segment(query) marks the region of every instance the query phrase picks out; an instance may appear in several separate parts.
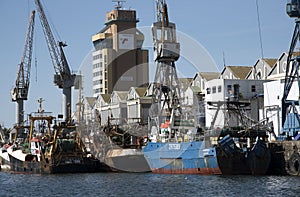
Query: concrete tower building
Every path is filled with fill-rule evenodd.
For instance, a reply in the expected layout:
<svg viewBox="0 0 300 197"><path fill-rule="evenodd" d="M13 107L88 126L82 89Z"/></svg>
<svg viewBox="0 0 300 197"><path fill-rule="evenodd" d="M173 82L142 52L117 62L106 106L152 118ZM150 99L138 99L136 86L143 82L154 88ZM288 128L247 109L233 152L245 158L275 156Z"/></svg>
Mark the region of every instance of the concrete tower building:
<svg viewBox="0 0 300 197"><path fill-rule="evenodd" d="M92 36L92 39L95 49L93 53L93 96L95 97L101 94L111 94L113 90L120 91L128 91L132 87L138 87L147 84L149 80L148 50L143 50L142 47L144 39L144 35L136 28L136 24L140 21L136 17L136 11L132 10L126 10L116 7L116 9L111 11L106 14L106 18L105 27L96 34Z"/></svg>

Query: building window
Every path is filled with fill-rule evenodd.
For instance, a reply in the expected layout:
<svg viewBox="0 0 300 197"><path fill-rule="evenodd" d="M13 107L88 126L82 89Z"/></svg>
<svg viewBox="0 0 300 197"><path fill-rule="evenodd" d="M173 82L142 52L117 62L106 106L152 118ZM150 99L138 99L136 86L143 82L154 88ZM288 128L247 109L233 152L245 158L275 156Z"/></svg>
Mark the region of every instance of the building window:
<svg viewBox="0 0 300 197"><path fill-rule="evenodd" d="M211 94L211 89L209 88L205 89L207 90L207 94Z"/></svg>
<svg viewBox="0 0 300 197"><path fill-rule="evenodd" d="M218 92L219 94L222 90L222 86L218 86Z"/></svg>
<svg viewBox="0 0 300 197"><path fill-rule="evenodd" d="M95 89L94 92L96 94L100 93L100 89Z"/></svg>
<svg viewBox="0 0 300 197"><path fill-rule="evenodd" d="M285 73L287 65L287 61L284 61L282 65L282 69Z"/></svg>
<svg viewBox="0 0 300 197"><path fill-rule="evenodd" d="M235 98L239 98L239 84L235 84L233 85L234 91L234 96Z"/></svg>
<svg viewBox="0 0 300 197"><path fill-rule="evenodd" d="M101 58L101 54L99 55L97 55L93 56L93 60L96 60Z"/></svg>
<svg viewBox="0 0 300 197"><path fill-rule="evenodd" d="M253 85L251 87L251 92L256 92L256 87L257 86Z"/></svg>
<svg viewBox="0 0 300 197"><path fill-rule="evenodd" d="M100 63L97 63L93 65L94 70L95 69L100 67Z"/></svg>
<svg viewBox="0 0 300 197"><path fill-rule="evenodd" d="M261 78L262 80L262 73L260 69L259 69L256 75L256 79L260 80Z"/></svg>
<svg viewBox="0 0 300 197"><path fill-rule="evenodd" d="M216 86L213 86L212 89L212 93L216 93Z"/></svg>
<svg viewBox="0 0 300 197"><path fill-rule="evenodd" d="M232 86L231 85L227 85L227 92L228 94L232 94Z"/></svg>

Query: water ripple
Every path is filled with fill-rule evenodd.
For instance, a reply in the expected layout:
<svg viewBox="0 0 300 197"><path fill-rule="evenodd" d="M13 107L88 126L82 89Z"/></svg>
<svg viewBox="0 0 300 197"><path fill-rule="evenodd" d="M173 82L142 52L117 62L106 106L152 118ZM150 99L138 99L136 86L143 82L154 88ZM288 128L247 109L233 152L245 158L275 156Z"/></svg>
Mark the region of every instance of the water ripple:
<svg viewBox="0 0 300 197"><path fill-rule="evenodd" d="M21 196L91 196L168 196L249 196L298 196L300 192L300 177L284 176L212 176L188 175L164 175L148 173L135 174L123 173L102 173L80 174L44 175L33 175L13 174L0 172L0 196L12 196L16 197Z"/></svg>

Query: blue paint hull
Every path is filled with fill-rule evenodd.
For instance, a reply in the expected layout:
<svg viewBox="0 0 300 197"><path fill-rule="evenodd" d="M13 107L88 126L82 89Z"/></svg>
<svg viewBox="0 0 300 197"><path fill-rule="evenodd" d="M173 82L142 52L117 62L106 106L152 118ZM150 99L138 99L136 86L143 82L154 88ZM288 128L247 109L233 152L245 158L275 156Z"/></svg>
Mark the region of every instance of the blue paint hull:
<svg viewBox="0 0 300 197"><path fill-rule="evenodd" d="M215 148L204 148L204 141L194 141L192 142L186 142L176 143L170 142L166 143L156 142L149 142L143 150L146 159L153 173L172 174L222 174L218 166L215 150Z"/></svg>

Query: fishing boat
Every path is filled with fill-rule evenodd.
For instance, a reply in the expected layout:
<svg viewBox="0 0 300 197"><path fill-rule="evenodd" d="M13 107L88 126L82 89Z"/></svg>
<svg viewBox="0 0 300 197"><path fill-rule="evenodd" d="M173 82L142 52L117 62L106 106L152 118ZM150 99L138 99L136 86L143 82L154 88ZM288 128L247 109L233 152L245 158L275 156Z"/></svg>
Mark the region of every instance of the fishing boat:
<svg viewBox="0 0 300 197"><path fill-rule="evenodd" d="M0 170L2 171L6 171L10 170L9 157L8 152L7 154L7 149L9 146L10 145L7 144L3 145L0 149Z"/></svg>
<svg viewBox="0 0 300 197"><path fill-rule="evenodd" d="M5 136L1 126L0 127L0 146L1 144L0 149L0 171L3 170L9 170L10 168L9 163L9 159L7 151L7 149L10 145L6 143Z"/></svg>
<svg viewBox="0 0 300 197"><path fill-rule="evenodd" d="M88 154L83 144L76 133L76 127L74 124L62 122L61 123L57 123L52 115L52 113L39 109L39 111L30 114L29 119L30 123L29 128L25 133L28 133L27 137L24 142L15 141L14 144L7 148L7 152L9 157L10 170L14 173L37 173L41 174L64 173L89 172L109 171L109 167L102 163L100 161Z"/></svg>
<svg viewBox="0 0 300 197"><path fill-rule="evenodd" d="M190 82L179 81L177 74L175 63L180 58L180 44L177 40L176 35L176 24L169 21L167 5L165 0L156 1L157 13L157 21L153 23L152 30L154 49L154 59L157 63L156 71L153 83L149 87L147 95L153 100L149 111L148 124L148 133L149 141L146 145L143 150L146 159L153 173L174 174L220 174L216 158L215 148L210 146L209 141L206 141L201 129L197 127L197 119L196 112L199 111L199 105L200 99L190 104L189 100L182 91L185 91ZM194 101L194 94L192 100Z"/></svg>
<svg viewBox="0 0 300 197"><path fill-rule="evenodd" d="M227 129L224 128L222 131L218 141L218 144L216 148L216 153L219 167L222 173L222 174L233 175L237 174L241 175L245 174L260 175L266 174L270 164L271 159L271 155L270 150L267 146L266 142L268 137L266 130L262 130L252 129L245 130L241 129L235 130L233 128Z"/></svg>
<svg viewBox="0 0 300 197"><path fill-rule="evenodd" d="M9 139L6 139L6 138L1 127L0 133L0 137L2 138L1 142L0 153L0 161L1 167L0 165L0 170L5 171L9 171L10 169L10 161L9 157L8 150L13 144L12 142L18 142L16 143L24 142L24 141L26 134L24 131L25 131L25 128L29 128L28 126L15 124L13 129L9 132Z"/></svg>
<svg viewBox="0 0 300 197"><path fill-rule="evenodd" d="M103 129L103 131L107 137L109 141L110 147L107 151L105 158L105 163L115 169L123 171L132 172L149 172L151 171L142 151L142 147L144 147L147 134L147 130L141 125L126 125L122 126L110 123L109 119L108 122Z"/></svg>
<svg viewBox="0 0 300 197"><path fill-rule="evenodd" d="M144 154L150 166L153 173L168 174L200 174L204 175L213 174L222 174L218 166L215 147L211 147L209 141L204 137L204 133L200 129L196 129L196 127L192 126L188 127L185 123L184 129L178 129L172 128L169 121L167 119L166 123L162 124L158 136L154 134L150 135L150 142L148 142L144 149ZM191 122L194 119L190 119Z"/></svg>
<svg viewBox="0 0 300 197"><path fill-rule="evenodd" d="M110 167L113 171L118 172L134 172L138 173L143 172L150 172L151 170L144 156L142 149L146 140L147 132L142 125L133 125L121 124L123 125L114 124L114 119L109 117L107 123L102 127L99 123L91 129L83 129L83 140L86 146L91 153L93 155L98 159L103 162Z"/></svg>

